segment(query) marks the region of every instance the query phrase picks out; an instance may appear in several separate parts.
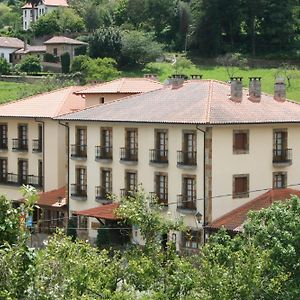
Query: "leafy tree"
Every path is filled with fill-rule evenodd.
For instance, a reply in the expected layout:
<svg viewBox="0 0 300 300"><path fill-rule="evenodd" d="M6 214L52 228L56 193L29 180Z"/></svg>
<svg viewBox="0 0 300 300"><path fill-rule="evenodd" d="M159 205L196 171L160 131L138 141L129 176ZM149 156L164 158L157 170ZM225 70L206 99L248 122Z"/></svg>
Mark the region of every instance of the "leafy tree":
<svg viewBox="0 0 300 300"><path fill-rule="evenodd" d="M227 74L229 78L233 77L238 68L246 68L248 64L248 60L241 54L239 53L227 53L226 55L220 56L216 59L217 63L225 67L226 69Z"/></svg>
<svg viewBox="0 0 300 300"><path fill-rule="evenodd" d="M151 34L144 33L140 31L127 31L123 33L122 38L122 47L121 51L122 55L122 63L130 65L140 64L142 65L152 61L162 55L162 45L156 42Z"/></svg>
<svg viewBox="0 0 300 300"><path fill-rule="evenodd" d="M60 28L56 12L52 12L47 14L46 14L41 17L31 26L36 36L52 35L60 32Z"/></svg>
<svg viewBox="0 0 300 300"><path fill-rule="evenodd" d="M71 66L71 72L75 73L76 72L83 72L81 73L86 74L86 69L88 64L91 60L91 58L89 56L85 55L77 55L73 60Z"/></svg>
<svg viewBox="0 0 300 300"><path fill-rule="evenodd" d="M61 57L62 73L69 73L70 69L70 54L67 52L66 52L62 54Z"/></svg>
<svg viewBox="0 0 300 300"><path fill-rule="evenodd" d="M121 33L119 29L115 27L101 27L94 32L89 38L89 53L91 57L96 58L110 57L116 59L120 57L121 46L122 47Z"/></svg>
<svg viewBox="0 0 300 300"><path fill-rule="evenodd" d="M32 73L36 73L41 71L41 64L40 59L34 56L28 55L30 56L27 56L21 61L20 66L20 70L21 72Z"/></svg>
<svg viewBox="0 0 300 300"><path fill-rule="evenodd" d="M1 74L5 75L9 74L11 69L10 65L5 58L0 58L0 75L3 75Z"/></svg>

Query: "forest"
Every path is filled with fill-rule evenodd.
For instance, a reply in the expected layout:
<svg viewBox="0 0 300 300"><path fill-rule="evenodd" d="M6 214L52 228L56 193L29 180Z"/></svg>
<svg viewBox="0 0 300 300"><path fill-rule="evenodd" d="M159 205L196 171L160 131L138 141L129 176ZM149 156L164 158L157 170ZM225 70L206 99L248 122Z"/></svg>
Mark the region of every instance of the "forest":
<svg viewBox="0 0 300 300"><path fill-rule="evenodd" d="M296 59L300 57L299 45L300 41L300 0L281 1L277 0L142 0L69 0L70 7L59 13L41 17L32 31L32 35L55 34L70 34L77 37L85 37L104 30L109 30L111 39L118 37L118 31L134 32L150 37L166 51L187 51L197 56L210 57L215 57L229 52L233 53L238 52L253 57L279 59ZM17 0L0 0L0 34L21 37L30 33L21 31L21 8L25 1Z"/></svg>

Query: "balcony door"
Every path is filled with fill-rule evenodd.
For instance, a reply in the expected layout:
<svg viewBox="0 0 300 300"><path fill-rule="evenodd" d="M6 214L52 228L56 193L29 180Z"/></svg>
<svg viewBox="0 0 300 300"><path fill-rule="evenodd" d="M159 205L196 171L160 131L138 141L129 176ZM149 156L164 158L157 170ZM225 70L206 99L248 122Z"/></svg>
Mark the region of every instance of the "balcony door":
<svg viewBox="0 0 300 300"><path fill-rule="evenodd" d="M26 160L21 160L21 158L18 162L18 182L20 185L23 184L27 184L28 168L28 161Z"/></svg>
<svg viewBox="0 0 300 300"><path fill-rule="evenodd" d="M285 152L287 148L287 132L285 131L275 131L274 134L274 153L276 157L281 157L285 155Z"/></svg>
<svg viewBox="0 0 300 300"><path fill-rule="evenodd" d="M156 175L155 182L156 180L156 194L159 200L163 201L161 202L167 202L164 204L167 204L168 194L168 184L167 175Z"/></svg>
<svg viewBox="0 0 300 300"><path fill-rule="evenodd" d="M168 140L167 136L167 132L163 131L157 131L156 134L156 149L158 153L157 153L159 158L164 159L164 158L167 159L167 144Z"/></svg>
<svg viewBox="0 0 300 300"><path fill-rule="evenodd" d="M84 154L86 153L87 137L86 128L77 128L76 131L76 143L78 154Z"/></svg>
<svg viewBox="0 0 300 300"><path fill-rule="evenodd" d="M112 150L112 130L111 128L101 129L101 143L102 149L104 156L108 156L108 154L110 154Z"/></svg>
<svg viewBox="0 0 300 300"><path fill-rule="evenodd" d="M126 191L135 191L137 187L137 174L134 172L127 172L126 175Z"/></svg>
<svg viewBox="0 0 300 300"><path fill-rule="evenodd" d="M126 146L127 152L130 157L134 157L136 156L136 152L138 145L138 141L137 130L133 129L129 130L126 130Z"/></svg>
<svg viewBox="0 0 300 300"><path fill-rule="evenodd" d="M1 124L0 127L0 149L7 149L7 125L5 124Z"/></svg>
<svg viewBox="0 0 300 300"><path fill-rule="evenodd" d="M196 182L195 178L191 177L184 177L183 180L183 205L187 208L195 208L196 192Z"/></svg>
<svg viewBox="0 0 300 300"><path fill-rule="evenodd" d="M194 133L184 133L183 140L183 151L184 159L187 163L191 163L195 160L196 142L196 137Z"/></svg>
<svg viewBox="0 0 300 300"><path fill-rule="evenodd" d="M28 131L27 125L19 125L18 127L18 131L19 147L21 149L27 149L27 145Z"/></svg>
<svg viewBox="0 0 300 300"><path fill-rule="evenodd" d="M101 175L102 187L104 192L104 196L111 193L112 192L112 188L111 171L109 170L103 170L101 171Z"/></svg>
<svg viewBox="0 0 300 300"><path fill-rule="evenodd" d="M3 158L1 158L0 161L0 182L1 182L5 183L7 180L7 159Z"/></svg>
<svg viewBox="0 0 300 300"><path fill-rule="evenodd" d="M86 190L87 186L86 187L87 182L86 169L84 168L77 168L76 171L76 182L77 192L81 194L86 194Z"/></svg>
<svg viewBox="0 0 300 300"><path fill-rule="evenodd" d="M43 164L42 160L39 160L38 165L38 184L39 186L43 186Z"/></svg>

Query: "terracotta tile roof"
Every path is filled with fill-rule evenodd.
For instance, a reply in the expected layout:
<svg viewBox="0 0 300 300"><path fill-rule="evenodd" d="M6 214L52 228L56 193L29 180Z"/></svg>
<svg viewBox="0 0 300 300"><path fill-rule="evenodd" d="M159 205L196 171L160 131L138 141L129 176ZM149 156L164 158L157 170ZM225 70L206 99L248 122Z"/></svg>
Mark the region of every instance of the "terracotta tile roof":
<svg viewBox="0 0 300 300"><path fill-rule="evenodd" d="M65 7L69 6L66 0L41 0L41 2L43 2L45 6L61 6ZM31 8L31 4L30 3L26 3L23 7L22 5L22 9L26 9Z"/></svg>
<svg viewBox="0 0 300 300"><path fill-rule="evenodd" d="M163 88L162 84L156 81L150 79L144 78L121 78L112 81L95 85L78 92L78 94L104 94L109 93L109 94L113 93L114 94L118 93L127 94L137 94L151 91Z"/></svg>
<svg viewBox="0 0 300 300"><path fill-rule="evenodd" d="M46 207L63 207L67 204L66 193L66 187L62 187L62 188L46 192L42 193L39 194L39 199L37 203L39 206Z"/></svg>
<svg viewBox="0 0 300 300"><path fill-rule="evenodd" d="M81 111L61 117L60 119L69 120L80 120L126 122L155 123L208 124L206 125L222 124L287 123L300 122L300 104L290 101L281 102L274 100L272 95L262 94L260 103L255 103L249 100L246 88L243 93L243 100L239 103L230 100L230 85L226 83L213 80L192 80L184 83L182 87L174 89L170 86L138 95L134 95L102 105L91 107Z"/></svg>
<svg viewBox="0 0 300 300"><path fill-rule="evenodd" d="M83 87L73 86L37 95L11 102L0 105L0 117L37 117L50 118L71 112L81 109L85 108L85 100L80 96L73 93Z"/></svg>
<svg viewBox="0 0 300 300"><path fill-rule="evenodd" d="M45 45L52 44L62 44L79 45L87 45L87 43L81 41L66 37L62 36L54 36L48 40L44 42Z"/></svg>
<svg viewBox="0 0 300 300"><path fill-rule="evenodd" d="M14 52L16 54L24 54L38 52L46 52L46 47L44 46L32 46L28 45L26 50L23 49L25 48L22 48Z"/></svg>
<svg viewBox="0 0 300 300"><path fill-rule="evenodd" d="M247 217L247 213L250 211L257 211L261 209L269 207L275 201L290 199L291 195L296 195L300 197L300 191L294 189L287 188L283 189L274 189L270 190L247 203L228 213L212 222L208 227L215 228L221 228L223 225L227 230L242 231L243 224Z"/></svg>
<svg viewBox="0 0 300 300"><path fill-rule="evenodd" d="M23 47L24 46L24 42L21 40L17 38L9 37L0 37L0 48L14 48L19 49Z"/></svg>
<svg viewBox="0 0 300 300"><path fill-rule="evenodd" d="M79 211L77 211L73 214L78 215L85 216L103 219L110 220L119 220L119 218L115 215L114 211L119 207L119 204L117 203L111 203L113 204L108 204L85 210Z"/></svg>

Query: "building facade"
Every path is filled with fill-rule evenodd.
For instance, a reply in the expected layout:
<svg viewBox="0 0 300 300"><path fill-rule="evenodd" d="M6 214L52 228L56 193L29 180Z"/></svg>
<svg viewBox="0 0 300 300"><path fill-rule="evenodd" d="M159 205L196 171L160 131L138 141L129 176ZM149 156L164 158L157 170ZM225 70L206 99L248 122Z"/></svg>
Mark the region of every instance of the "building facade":
<svg viewBox="0 0 300 300"><path fill-rule="evenodd" d="M190 251L196 250L205 238L202 229L221 216L243 205L271 188L281 188L292 185L299 189L300 138L300 105L286 100L283 82L275 83L275 96L260 94L260 78L251 78L249 90L243 90L241 78L233 78L231 85L211 80L197 80L184 82L180 79L175 79L171 85L151 92L135 95L105 104L101 104L84 110L60 117L60 121L68 123L70 132L69 173L70 213L99 207L111 201L108 195L113 194L119 199L137 188L140 183L148 195L156 195L163 206L166 218L183 218L185 224L191 228L189 238L180 233L173 233L171 238L177 242L178 249ZM96 230L92 230L97 219L90 218L86 224L91 238L95 238ZM198 216L204 216L200 223ZM133 235L139 235L137 230Z"/></svg>

